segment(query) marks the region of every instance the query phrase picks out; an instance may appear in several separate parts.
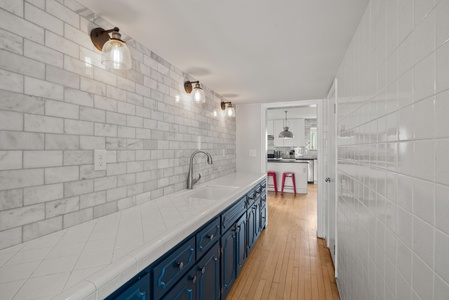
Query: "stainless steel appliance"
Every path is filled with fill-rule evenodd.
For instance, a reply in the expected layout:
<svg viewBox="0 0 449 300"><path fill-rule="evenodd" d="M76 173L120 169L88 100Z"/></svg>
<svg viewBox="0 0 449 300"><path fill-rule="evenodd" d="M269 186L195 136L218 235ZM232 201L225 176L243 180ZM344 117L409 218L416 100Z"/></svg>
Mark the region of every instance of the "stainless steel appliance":
<svg viewBox="0 0 449 300"><path fill-rule="evenodd" d="M313 159L301 158L296 158L296 160L298 160L307 161L308 165L308 183L314 183L314 161Z"/></svg>

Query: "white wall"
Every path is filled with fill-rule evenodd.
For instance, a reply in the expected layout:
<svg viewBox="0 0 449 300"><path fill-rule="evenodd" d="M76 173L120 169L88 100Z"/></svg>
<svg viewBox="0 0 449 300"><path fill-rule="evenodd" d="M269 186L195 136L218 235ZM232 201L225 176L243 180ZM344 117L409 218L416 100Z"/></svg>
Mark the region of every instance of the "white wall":
<svg viewBox="0 0 449 300"><path fill-rule="evenodd" d="M237 171L242 172L262 172L262 162L266 157L266 153L260 150L266 148L262 145L265 143L265 130L266 125L261 123L261 104L239 104L236 108L236 159ZM252 157L249 155L251 150L256 150L256 156Z"/></svg>
<svg viewBox="0 0 449 300"><path fill-rule="evenodd" d="M367 8L338 73L339 92L338 99L338 183L339 187L338 224L338 282L342 299L449 299L449 133L449 1L372 0Z"/></svg>
<svg viewBox="0 0 449 300"><path fill-rule="evenodd" d="M195 165L195 173L201 170L202 182L235 172L235 120L221 116L213 118L212 110L219 107L221 97L203 85L208 103L196 106L183 91L183 82L191 78L181 70L123 33L133 57L133 68L125 72L109 72L100 62L100 53L90 41L90 30L96 27L110 28L114 27L75 0L55 1L32 1L0 1L0 249L10 246L121 210L186 188L186 181L190 154L198 147L210 152L214 159L213 166L207 165L205 158L198 156ZM93 167L93 149L106 149L108 153L107 171L95 171ZM175 95L181 95L182 102L175 103Z"/></svg>

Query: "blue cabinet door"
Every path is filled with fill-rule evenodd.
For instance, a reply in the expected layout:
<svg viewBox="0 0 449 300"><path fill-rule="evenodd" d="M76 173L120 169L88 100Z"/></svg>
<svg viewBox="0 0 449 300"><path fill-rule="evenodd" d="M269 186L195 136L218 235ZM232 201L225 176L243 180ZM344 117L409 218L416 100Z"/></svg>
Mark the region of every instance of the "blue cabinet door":
<svg viewBox="0 0 449 300"><path fill-rule="evenodd" d="M136 282L127 288L122 291L118 291L106 299L110 300L150 300L150 282L149 273L141 278Z"/></svg>
<svg viewBox="0 0 449 300"><path fill-rule="evenodd" d="M261 230L263 230L266 226L266 206L261 206L260 213L261 218L260 221Z"/></svg>
<svg viewBox="0 0 449 300"><path fill-rule="evenodd" d="M245 214L237 221L236 226L236 230L237 254L237 258L236 277L238 276L242 267L246 260L247 256L247 223L246 214Z"/></svg>
<svg viewBox="0 0 449 300"><path fill-rule="evenodd" d="M255 233L255 239L256 241L261 232L260 219L261 219L260 210L260 201L259 201L254 204L253 208L255 212L254 211L255 219L255 223L254 227Z"/></svg>
<svg viewBox="0 0 449 300"><path fill-rule="evenodd" d="M231 287L234 282L236 277L237 257L237 246L236 229L236 225L235 225L230 229L223 235L221 239L222 251L221 259L222 291L222 299L225 299Z"/></svg>
<svg viewBox="0 0 449 300"><path fill-rule="evenodd" d="M220 300L220 262L219 255L220 251L219 243L216 243L197 264L198 295L197 299L202 300Z"/></svg>
<svg viewBox="0 0 449 300"><path fill-rule="evenodd" d="M197 279L196 268L194 268L186 274L175 286L167 295L161 299L168 300L197 300Z"/></svg>
<svg viewBox="0 0 449 300"><path fill-rule="evenodd" d="M247 252L248 256L250 251L251 251L254 244L256 240L256 227L255 218L256 218L255 214L256 210L254 204L248 209L247 214L247 243L248 245Z"/></svg>

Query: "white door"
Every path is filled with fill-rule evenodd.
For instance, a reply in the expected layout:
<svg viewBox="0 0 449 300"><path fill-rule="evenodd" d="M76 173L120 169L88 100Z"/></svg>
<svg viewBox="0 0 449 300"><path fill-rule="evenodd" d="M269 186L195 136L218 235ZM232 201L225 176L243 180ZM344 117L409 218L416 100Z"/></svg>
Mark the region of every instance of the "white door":
<svg viewBox="0 0 449 300"><path fill-rule="evenodd" d="M337 174L336 170L337 164L337 147L336 143L337 125L337 82L336 78L331 88L327 98L327 115L328 119L327 146L328 154L327 161L328 159L326 180L327 198L327 234L326 238L328 247L329 247L335 268L335 275L337 278L337 227L336 219L337 215L337 197L336 186Z"/></svg>

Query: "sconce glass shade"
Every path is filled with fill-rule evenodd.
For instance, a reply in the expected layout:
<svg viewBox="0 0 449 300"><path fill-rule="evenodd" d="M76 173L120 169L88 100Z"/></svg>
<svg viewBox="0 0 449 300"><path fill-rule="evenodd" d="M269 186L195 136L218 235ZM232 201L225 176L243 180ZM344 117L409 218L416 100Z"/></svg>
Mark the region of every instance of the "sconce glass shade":
<svg viewBox="0 0 449 300"><path fill-rule="evenodd" d="M233 106L231 105L233 104L229 104L226 110L226 115L231 118L235 118L235 110Z"/></svg>
<svg viewBox="0 0 449 300"><path fill-rule="evenodd" d="M116 39L111 39L103 45L101 60L102 64L110 68L121 70L126 70L131 69L132 65L132 61L130 52L128 48L125 43L120 40Z"/></svg>
<svg viewBox="0 0 449 300"><path fill-rule="evenodd" d="M205 94L203 90L200 86L198 82L193 89L192 92L192 97L196 104L197 103L205 103L206 101L206 99Z"/></svg>

